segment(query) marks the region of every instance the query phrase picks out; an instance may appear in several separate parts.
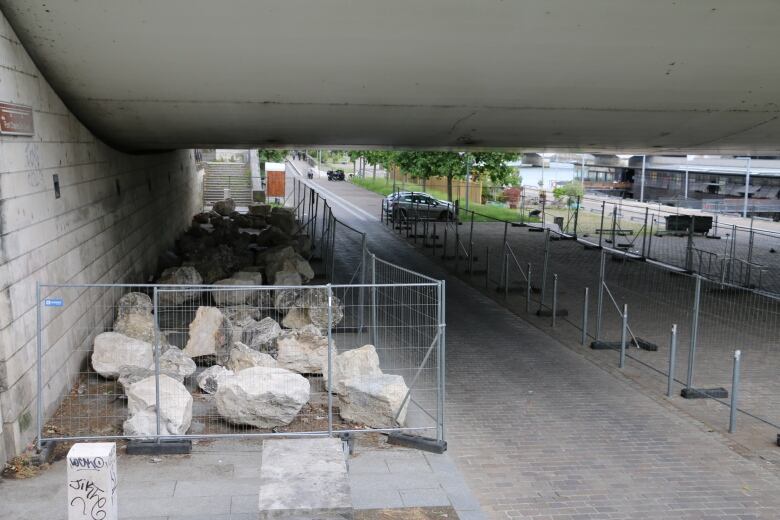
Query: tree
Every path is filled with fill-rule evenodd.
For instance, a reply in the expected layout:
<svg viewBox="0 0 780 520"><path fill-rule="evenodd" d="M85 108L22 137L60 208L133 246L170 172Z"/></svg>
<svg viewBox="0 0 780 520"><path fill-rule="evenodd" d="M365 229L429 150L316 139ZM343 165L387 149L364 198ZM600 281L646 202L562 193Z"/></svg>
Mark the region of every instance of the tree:
<svg viewBox="0 0 780 520"><path fill-rule="evenodd" d="M479 179L483 178L488 179L495 185L514 185L516 181L515 169L507 163L518 159L519 154L515 153L495 152L476 152L472 154L473 160L471 171L474 178Z"/></svg>
<svg viewBox="0 0 780 520"><path fill-rule="evenodd" d="M258 149L258 155L260 166L260 173L262 178L266 178L265 169L265 162L282 162L288 154L288 150L278 149Z"/></svg>

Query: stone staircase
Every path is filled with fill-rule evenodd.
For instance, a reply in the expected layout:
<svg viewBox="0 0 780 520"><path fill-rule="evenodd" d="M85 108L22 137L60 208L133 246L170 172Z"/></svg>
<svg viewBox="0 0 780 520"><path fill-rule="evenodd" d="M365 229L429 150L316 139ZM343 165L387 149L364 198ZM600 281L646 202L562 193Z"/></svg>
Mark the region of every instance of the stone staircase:
<svg viewBox="0 0 780 520"><path fill-rule="evenodd" d="M244 163L214 162L207 162L203 188L203 205L211 205L215 202L224 199L224 190L229 188L231 197L237 205L245 206L252 202L251 182L248 165Z"/></svg>

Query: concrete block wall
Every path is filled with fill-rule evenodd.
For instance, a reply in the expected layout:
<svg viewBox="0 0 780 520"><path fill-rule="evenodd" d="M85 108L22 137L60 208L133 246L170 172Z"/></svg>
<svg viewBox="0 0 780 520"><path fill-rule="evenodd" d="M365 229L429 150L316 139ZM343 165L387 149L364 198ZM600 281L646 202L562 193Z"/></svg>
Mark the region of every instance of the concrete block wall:
<svg viewBox="0 0 780 520"><path fill-rule="evenodd" d="M119 152L99 140L73 116L39 72L5 18L0 13L0 101L33 106L35 136L0 136L0 461L19 453L36 436L36 283L143 283L155 272L158 254L173 245L176 236L188 227L192 215L201 210L202 171L198 172L191 149L148 155L132 155ZM112 322L110 307L118 293L114 291L67 291L41 295L63 297L64 307L44 314L43 343L44 356L43 375L46 412L50 414L73 384L78 371L87 365L86 354L96 333ZM60 197L55 197L53 175L59 177Z"/></svg>

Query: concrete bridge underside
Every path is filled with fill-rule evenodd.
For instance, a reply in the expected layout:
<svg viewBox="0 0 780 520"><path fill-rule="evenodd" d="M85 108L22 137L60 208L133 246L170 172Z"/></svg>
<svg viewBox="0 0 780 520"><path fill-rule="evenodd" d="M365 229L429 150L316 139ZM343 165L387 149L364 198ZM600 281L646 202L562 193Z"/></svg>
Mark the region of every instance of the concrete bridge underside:
<svg viewBox="0 0 780 520"><path fill-rule="evenodd" d="M500 147L534 149L745 152L780 153L780 68L774 66L780 42L780 8L775 0L736 2L728 0L657 1L635 0L536 0L520 2L496 0L400 0L396 1L214 0L50 1L0 0L0 7L39 68L70 109L96 135L122 150L137 151L212 146L336 145L418 147Z"/></svg>

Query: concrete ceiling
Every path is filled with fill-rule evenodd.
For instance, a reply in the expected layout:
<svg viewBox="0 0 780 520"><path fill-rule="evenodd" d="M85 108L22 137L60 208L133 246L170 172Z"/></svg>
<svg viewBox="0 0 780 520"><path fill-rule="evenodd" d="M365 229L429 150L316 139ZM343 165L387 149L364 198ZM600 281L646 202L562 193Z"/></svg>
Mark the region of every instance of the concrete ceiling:
<svg viewBox="0 0 780 520"><path fill-rule="evenodd" d="M0 0L0 6L44 75L80 119L101 138L124 149L142 150L208 146L348 145L356 146L461 148L465 146L528 149L649 152L780 153L780 1L769 0L316 0Z"/></svg>

